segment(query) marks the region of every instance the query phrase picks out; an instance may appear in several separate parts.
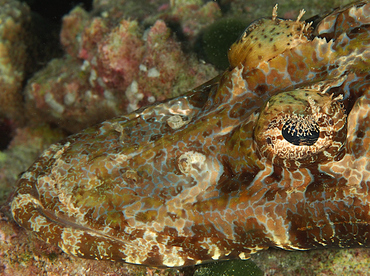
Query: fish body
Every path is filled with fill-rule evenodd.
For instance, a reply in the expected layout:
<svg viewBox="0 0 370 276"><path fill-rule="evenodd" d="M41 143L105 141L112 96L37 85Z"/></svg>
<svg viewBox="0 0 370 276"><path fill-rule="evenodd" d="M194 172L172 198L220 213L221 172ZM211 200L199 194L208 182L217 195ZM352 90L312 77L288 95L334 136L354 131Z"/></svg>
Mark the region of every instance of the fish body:
<svg viewBox="0 0 370 276"><path fill-rule="evenodd" d="M309 20L301 21L302 12L296 21L277 18L276 6L271 17L254 21L229 51L230 67L220 76L180 97L174 98L101 123L49 147L20 178L11 206L14 219L20 225L34 232L40 239L59 246L64 252L80 257L113 260L159 267L180 267L222 259L249 258L250 254L273 246L289 250L304 250L316 248L370 246L370 162L369 144L370 138L370 79L369 75L370 41L370 1L360 1Z"/></svg>

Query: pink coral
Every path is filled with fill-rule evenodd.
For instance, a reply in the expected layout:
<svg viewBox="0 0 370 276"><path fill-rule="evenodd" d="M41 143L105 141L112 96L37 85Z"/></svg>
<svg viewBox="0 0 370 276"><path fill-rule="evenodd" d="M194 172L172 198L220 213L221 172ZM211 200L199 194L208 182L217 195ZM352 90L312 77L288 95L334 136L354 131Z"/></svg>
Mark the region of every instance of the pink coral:
<svg viewBox="0 0 370 276"><path fill-rule="evenodd" d="M144 32L137 21L123 19L117 23L106 18L98 17L92 17L78 7L64 18L61 39L67 53L64 58L54 60L30 79L25 90L27 108L33 120L37 122L44 121L57 124L68 131L74 132L105 119L130 111L157 100L178 95L216 75L216 71L210 66L204 65L193 56L184 53L170 30L163 21L159 20L148 30Z"/></svg>
<svg viewBox="0 0 370 276"><path fill-rule="evenodd" d="M98 46L97 64L98 64L97 68L99 76L101 77L103 81L108 87L125 89L132 81L139 71L139 67L144 51L144 43L140 36L140 29L136 21L131 21L123 20L119 25L110 32Z"/></svg>

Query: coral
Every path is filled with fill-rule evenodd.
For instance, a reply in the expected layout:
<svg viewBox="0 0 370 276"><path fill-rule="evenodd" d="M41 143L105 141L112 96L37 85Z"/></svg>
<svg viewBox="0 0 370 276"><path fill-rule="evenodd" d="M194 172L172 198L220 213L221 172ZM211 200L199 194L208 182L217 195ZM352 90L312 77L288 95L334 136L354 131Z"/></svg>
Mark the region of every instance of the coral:
<svg viewBox="0 0 370 276"><path fill-rule="evenodd" d="M158 18L158 14L160 14L167 11L169 1L167 0L107 0L94 0L93 3L94 10L94 14L99 14L103 17L108 18L114 21L119 21L125 18L134 18L141 22L145 21L148 19L153 23Z"/></svg>
<svg viewBox="0 0 370 276"><path fill-rule="evenodd" d="M163 21L159 20L155 24L147 34L146 39L146 47L144 56L139 67L140 71L135 79L138 84L138 88L144 95L148 95L146 103L152 103L158 100L163 100L167 98L177 96L185 92L190 88L200 84L202 80L206 79L217 72L211 67L203 64L196 60L194 56L190 56L184 55L179 43L174 40L169 29L168 29ZM131 108L131 111L137 108Z"/></svg>
<svg viewBox="0 0 370 276"><path fill-rule="evenodd" d="M180 29L183 34L188 40L190 44L194 43L196 38L199 34L201 30L213 23L221 17L221 11L217 3L210 1L205 4L200 0L182 1L184 0L171 0L171 9L169 14L167 15L169 20L180 25L182 27Z"/></svg>
<svg viewBox="0 0 370 276"><path fill-rule="evenodd" d="M31 78L25 90L26 96L26 106L30 114L33 121L37 120L58 124L60 127L72 132L79 130L89 125L96 123L101 119L117 115L117 106L113 95L96 82L96 78L95 71L91 70L89 66L83 66L83 63L68 56L62 59L55 59L48 64L44 69L40 71Z"/></svg>
<svg viewBox="0 0 370 276"><path fill-rule="evenodd" d="M279 16L286 18L293 18L297 16L300 9L305 9L307 12L305 18L308 18L314 15L322 13L324 11L326 11L338 6L348 4L355 1L349 0L332 0L328 1L314 0L306 0L302 1L288 0L275 1L267 0L253 0L249 1L237 0L220 0L220 5L227 8L229 16L237 17L241 15L248 18L253 18L266 17L266 8L272 8L277 2L279 5Z"/></svg>
<svg viewBox="0 0 370 276"><path fill-rule="evenodd" d="M0 0L0 85L0 116L13 119L18 117L20 112L22 98L21 94L22 84L24 80L25 66L27 62L26 27L30 20L30 12L27 6L17 1L9 0Z"/></svg>
<svg viewBox="0 0 370 276"><path fill-rule="evenodd" d="M77 58L78 57L81 41L82 32L89 22L90 16L83 8L78 6L79 7L74 8L71 12L63 17L63 27L60 33L60 41L66 53L73 57Z"/></svg>
<svg viewBox="0 0 370 276"><path fill-rule="evenodd" d="M118 24L114 24L108 19L100 17L90 17L82 8L78 7L64 18L61 34L61 40L67 53L63 58L54 60L30 79L25 89L26 101L26 107L33 121L54 123L71 132L75 132L107 118L131 111L149 103L178 95L214 76L216 72L212 67L201 63L193 55L185 54L167 26L163 21L157 20L153 26L144 32L135 20L121 20Z"/></svg>

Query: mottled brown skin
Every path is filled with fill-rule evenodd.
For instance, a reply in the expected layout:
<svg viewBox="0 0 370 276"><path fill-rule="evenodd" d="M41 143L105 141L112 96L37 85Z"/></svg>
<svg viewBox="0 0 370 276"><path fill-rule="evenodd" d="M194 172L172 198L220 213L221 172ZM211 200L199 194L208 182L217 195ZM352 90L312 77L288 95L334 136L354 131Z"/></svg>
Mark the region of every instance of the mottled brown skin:
<svg viewBox="0 0 370 276"><path fill-rule="evenodd" d="M361 1L305 22L277 19L275 7L272 18L258 21L248 28L245 35L231 47L229 55L231 66L223 75L184 95L99 124L52 146L22 175L12 205L13 216L19 225L31 230L41 239L57 245L66 252L80 257L123 261L153 266L186 266L219 259L248 258L251 253L274 246L290 250L303 250L316 248L370 246L369 181L370 177L369 148L370 141L369 46L370 1Z"/></svg>

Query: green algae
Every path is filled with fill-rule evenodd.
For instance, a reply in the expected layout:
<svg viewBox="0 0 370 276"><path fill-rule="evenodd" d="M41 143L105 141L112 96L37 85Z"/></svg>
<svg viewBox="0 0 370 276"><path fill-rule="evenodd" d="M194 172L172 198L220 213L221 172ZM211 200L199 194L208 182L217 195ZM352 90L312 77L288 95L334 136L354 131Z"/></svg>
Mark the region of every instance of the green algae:
<svg viewBox="0 0 370 276"><path fill-rule="evenodd" d="M229 64L227 54L229 48L239 37L248 25L246 21L242 19L234 18L224 18L217 21L204 30L202 37L202 50L204 53L206 61L211 63L220 69L224 69L228 67Z"/></svg>
<svg viewBox="0 0 370 276"><path fill-rule="evenodd" d="M194 276L204 276L208 275L219 276L246 276L244 275L253 276L263 276L264 274L262 270L253 262L250 260L232 260L230 261L222 261L209 264L200 267L194 274Z"/></svg>
<svg viewBox="0 0 370 276"><path fill-rule="evenodd" d="M54 253L46 254L46 256L50 262L53 262L57 260L59 256L59 255L53 252Z"/></svg>
<svg viewBox="0 0 370 276"><path fill-rule="evenodd" d="M7 158L7 157L6 153L5 153L1 151L0 152L0 164L5 162Z"/></svg>

